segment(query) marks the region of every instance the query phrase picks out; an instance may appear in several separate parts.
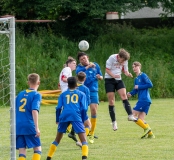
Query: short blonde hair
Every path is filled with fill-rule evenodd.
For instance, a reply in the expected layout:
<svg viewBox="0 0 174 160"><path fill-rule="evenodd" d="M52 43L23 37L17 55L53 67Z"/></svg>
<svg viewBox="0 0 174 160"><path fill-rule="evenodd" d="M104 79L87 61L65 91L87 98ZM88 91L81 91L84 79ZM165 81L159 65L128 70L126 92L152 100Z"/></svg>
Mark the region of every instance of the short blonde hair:
<svg viewBox="0 0 174 160"><path fill-rule="evenodd" d="M132 63L134 64L132 65L136 66L140 66L141 69L141 63L137 61L136 61Z"/></svg>
<svg viewBox="0 0 174 160"><path fill-rule="evenodd" d="M40 76L36 73L32 73L28 75L28 81L29 83L34 85L38 83L37 82L41 81L40 80Z"/></svg>

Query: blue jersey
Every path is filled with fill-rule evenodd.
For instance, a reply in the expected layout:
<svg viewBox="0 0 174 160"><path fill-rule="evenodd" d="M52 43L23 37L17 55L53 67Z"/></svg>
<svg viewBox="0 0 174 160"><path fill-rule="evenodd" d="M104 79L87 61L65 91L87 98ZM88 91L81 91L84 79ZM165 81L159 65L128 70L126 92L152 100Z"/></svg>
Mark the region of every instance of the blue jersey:
<svg viewBox="0 0 174 160"><path fill-rule="evenodd" d="M90 97L90 92L88 88L83 84L79 83L77 83L77 89L84 93L86 95L87 103L88 107L90 104L90 100L91 102Z"/></svg>
<svg viewBox="0 0 174 160"><path fill-rule="evenodd" d="M93 62L95 65L95 67L89 68L88 67L87 71L85 67L87 67L82 65L83 64L78 64L76 68L76 74L77 74L81 71L85 72L86 74L86 79L84 83L84 85L88 87L91 93L92 92L98 91L98 80L96 76L97 74L101 74L99 75L102 76L102 73L100 67L97 63Z"/></svg>
<svg viewBox="0 0 174 160"><path fill-rule="evenodd" d="M31 89L26 89L28 90L21 91L16 98L16 135L31 135L36 134L34 121L33 118L32 114L32 110L37 110L39 113L40 108L41 98L41 94L36 91Z"/></svg>
<svg viewBox="0 0 174 160"><path fill-rule="evenodd" d="M84 93L76 89L74 90L69 90L68 88L68 90L62 93L58 99L58 104L56 108L56 122L68 122L77 121L84 122L85 118L87 115L87 109L88 107L86 101L86 97Z"/></svg>
<svg viewBox="0 0 174 160"><path fill-rule="evenodd" d="M138 89L133 89L130 93L132 96L138 93L138 101L144 101L152 103L151 102L151 100L149 92L149 88L152 88L153 86L152 82L151 81L147 75L144 73L142 72L135 78L134 82L134 86L137 85L138 85Z"/></svg>

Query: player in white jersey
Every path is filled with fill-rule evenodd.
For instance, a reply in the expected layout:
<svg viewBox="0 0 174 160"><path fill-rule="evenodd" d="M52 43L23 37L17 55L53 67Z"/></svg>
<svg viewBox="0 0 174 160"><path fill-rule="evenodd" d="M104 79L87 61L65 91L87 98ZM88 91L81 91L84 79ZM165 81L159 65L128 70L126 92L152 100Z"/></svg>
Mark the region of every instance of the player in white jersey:
<svg viewBox="0 0 174 160"><path fill-rule="evenodd" d="M72 76L72 71L76 69L76 60L71 57L68 57L68 61L67 59L65 66L62 70L59 76L59 82L60 88L62 93L68 89L68 86L67 79Z"/></svg>
<svg viewBox="0 0 174 160"><path fill-rule="evenodd" d="M105 82L105 88L107 95L109 103L109 112L112 123L112 127L115 132L118 129L117 126L116 118L115 113L115 108L114 104L115 100L115 91L117 91L121 98L123 102L123 105L128 115L128 119L129 121L133 121L137 120L133 117L131 107L128 101L128 99L126 93L126 89L121 77L122 72L127 76L132 78L133 77L131 73L129 73L128 68L128 61L130 57L129 53L125 50L124 49L120 49L118 54L114 54L110 56L106 62Z"/></svg>
<svg viewBox="0 0 174 160"><path fill-rule="evenodd" d="M68 89L68 85L67 80L69 77L72 77L72 71L76 69L76 60L74 58L70 57L68 57L68 59L65 64L64 67L61 72L59 76L59 82L60 88L62 93L66 91ZM76 142L77 146L80 146L81 148L81 142L80 144L75 136L75 134L74 129L73 129L71 124L67 127L67 131L70 132L71 130L71 134L72 134L70 138L71 138Z"/></svg>
<svg viewBox="0 0 174 160"><path fill-rule="evenodd" d="M106 69L111 71L114 76L115 74L115 77L111 77L113 76L107 72L105 72L105 78L115 78L117 80L121 80L121 75L123 71L128 76L132 77L131 76L131 75L128 71L128 62L127 60L122 62L123 63L118 62L120 61L119 56L119 54L114 54L110 56L106 63Z"/></svg>

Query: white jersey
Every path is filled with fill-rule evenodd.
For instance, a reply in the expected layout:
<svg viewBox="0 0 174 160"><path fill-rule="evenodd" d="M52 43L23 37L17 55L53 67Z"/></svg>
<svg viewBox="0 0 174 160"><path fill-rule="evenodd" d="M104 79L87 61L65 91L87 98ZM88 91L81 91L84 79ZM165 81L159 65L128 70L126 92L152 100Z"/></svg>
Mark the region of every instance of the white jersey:
<svg viewBox="0 0 174 160"><path fill-rule="evenodd" d="M120 78L115 78L117 80L121 80L121 73L127 71L128 71L128 63L127 59L124 63L120 64L118 61L118 54L114 54L110 56L106 62L106 69L108 69L115 75L120 75ZM110 78L114 78L110 76L109 74L105 73L105 78Z"/></svg>
<svg viewBox="0 0 174 160"><path fill-rule="evenodd" d="M68 83L67 82L63 82L63 78L68 78L72 76L72 72L70 67L67 67L63 68L59 76L59 82L62 93L68 89Z"/></svg>

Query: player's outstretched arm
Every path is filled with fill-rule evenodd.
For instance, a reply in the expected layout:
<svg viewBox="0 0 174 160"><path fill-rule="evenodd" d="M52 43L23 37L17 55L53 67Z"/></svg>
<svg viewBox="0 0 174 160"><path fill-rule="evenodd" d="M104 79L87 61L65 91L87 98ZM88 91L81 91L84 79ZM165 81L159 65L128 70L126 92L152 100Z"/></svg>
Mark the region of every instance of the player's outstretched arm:
<svg viewBox="0 0 174 160"><path fill-rule="evenodd" d="M127 71L123 73L125 74L125 75L129 77L133 78L133 75Z"/></svg>

